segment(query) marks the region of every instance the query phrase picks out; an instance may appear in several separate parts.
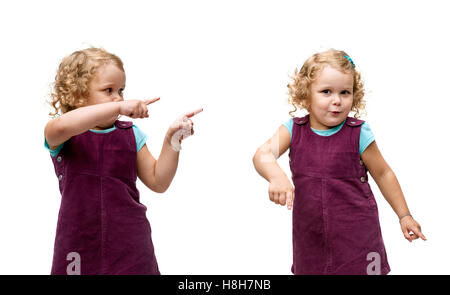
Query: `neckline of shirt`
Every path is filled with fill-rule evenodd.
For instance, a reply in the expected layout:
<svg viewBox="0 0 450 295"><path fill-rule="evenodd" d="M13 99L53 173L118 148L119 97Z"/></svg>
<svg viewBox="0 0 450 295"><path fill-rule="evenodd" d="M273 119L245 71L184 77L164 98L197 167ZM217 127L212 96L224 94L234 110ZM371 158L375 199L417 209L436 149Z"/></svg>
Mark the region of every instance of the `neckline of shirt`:
<svg viewBox="0 0 450 295"><path fill-rule="evenodd" d="M311 127L310 127L312 131L319 135L324 136L330 136L336 133L341 129L344 124L346 120L345 119L342 123L332 128L325 130L317 130Z"/></svg>
<svg viewBox="0 0 450 295"><path fill-rule="evenodd" d="M95 133L107 133L112 131L116 129L116 128L115 124L113 127L106 129L102 130L98 130L90 129L88 130Z"/></svg>

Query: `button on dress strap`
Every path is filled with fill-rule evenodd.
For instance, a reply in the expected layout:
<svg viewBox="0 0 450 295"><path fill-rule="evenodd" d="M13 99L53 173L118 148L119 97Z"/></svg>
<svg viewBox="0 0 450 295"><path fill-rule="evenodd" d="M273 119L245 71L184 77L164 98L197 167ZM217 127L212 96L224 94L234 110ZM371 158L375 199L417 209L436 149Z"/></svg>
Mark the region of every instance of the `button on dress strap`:
<svg viewBox="0 0 450 295"><path fill-rule="evenodd" d="M132 127L133 123L134 122L128 121L122 121L116 120L115 124L117 128L126 129Z"/></svg>
<svg viewBox="0 0 450 295"><path fill-rule="evenodd" d="M364 120L360 120L355 118L348 117L346 123L348 126L355 127L362 125L364 122Z"/></svg>
<svg viewBox="0 0 450 295"><path fill-rule="evenodd" d="M309 115L307 115L305 116L300 118L298 117L293 118L294 123L296 123L298 125L302 125L306 123L306 121L307 123L309 119Z"/></svg>

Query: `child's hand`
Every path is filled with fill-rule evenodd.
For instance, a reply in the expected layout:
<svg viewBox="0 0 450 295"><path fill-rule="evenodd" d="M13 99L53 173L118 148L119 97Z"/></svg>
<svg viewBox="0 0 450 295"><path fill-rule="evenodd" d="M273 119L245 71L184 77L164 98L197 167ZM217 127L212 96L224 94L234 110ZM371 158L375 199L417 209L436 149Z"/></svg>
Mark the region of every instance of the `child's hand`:
<svg viewBox="0 0 450 295"><path fill-rule="evenodd" d="M294 198L294 188L286 175L281 175L283 176L276 177L271 180L269 186L269 194L270 200L277 204L284 206L286 203L289 211L292 207Z"/></svg>
<svg viewBox="0 0 450 295"><path fill-rule="evenodd" d="M411 241L419 238L419 236L422 240L426 240L425 236L422 233L420 224L416 221L410 216L406 216L402 218L401 217L400 223L402 232L403 232L405 239L406 239L410 242L413 242Z"/></svg>
<svg viewBox="0 0 450 295"><path fill-rule="evenodd" d="M143 100L127 100L119 102L119 115L122 115L127 116L133 118L145 118L149 117L148 112L147 106L152 103L159 100L159 96L158 98Z"/></svg>
<svg viewBox="0 0 450 295"><path fill-rule="evenodd" d="M181 144L182 140L194 134L193 126L193 122L190 118L204 110L201 108L195 111L185 114L179 117L172 123L167 132L166 137L169 143L173 150L177 151L181 151Z"/></svg>

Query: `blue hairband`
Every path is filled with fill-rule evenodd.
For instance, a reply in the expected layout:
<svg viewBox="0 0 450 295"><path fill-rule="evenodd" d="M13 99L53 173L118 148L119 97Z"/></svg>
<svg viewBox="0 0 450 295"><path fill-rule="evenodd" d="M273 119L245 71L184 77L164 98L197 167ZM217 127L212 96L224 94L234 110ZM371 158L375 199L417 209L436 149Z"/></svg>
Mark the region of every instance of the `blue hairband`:
<svg viewBox="0 0 450 295"><path fill-rule="evenodd" d="M349 56L345 55L343 56L348 59L351 63L353 66L354 68L355 66L355 65L353 61Z"/></svg>

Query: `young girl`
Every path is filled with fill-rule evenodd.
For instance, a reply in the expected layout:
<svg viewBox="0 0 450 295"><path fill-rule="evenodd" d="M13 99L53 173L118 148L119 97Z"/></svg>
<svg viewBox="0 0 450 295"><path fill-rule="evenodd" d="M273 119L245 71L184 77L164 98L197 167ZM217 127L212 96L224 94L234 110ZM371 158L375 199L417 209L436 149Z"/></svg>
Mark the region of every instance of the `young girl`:
<svg viewBox="0 0 450 295"><path fill-rule="evenodd" d="M162 193L169 187L177 168L181 140L193 133L193 123L189 118L200 111L192 112L178 118L168 129L159 158L155 160L145 145L146 135L131 122L117 120L120 115L136 118L149 118L147 106L159 99L135 100L124 100L125 74L122 61L117 56L99 48L88 48L71 54L63 59L59 67L55 80L51 103L55 110L51 115L60 115L48 122L45 128L45 146L50 152L62 197L57 226L51 274L160 274L151 237L151 228L146 216L146 208L139 200L139 192L136 187L137 176L151 190Z"/></svg>
<svg viewBox="0 0 450 295"><path fill-rule="evenodd" d="M269 182L269 192L270 200L281 205L287 204L288 209L293 208L293 264L291 270L294 274L388 274L390 270L380 228L377 205L368 182L367 170L399 218L400 226L405 238L411 242L419 237L426 241L419 224L411 215L398 182L394 173L382 157L368 124L357 118L364 107L364 95L363 84L351 58L343 51L330 50L313 55L306 61L300 71L295 71L293 82L288 85L290 100L296 110L303 107L309 114L300 118L293 118L279 128L275 135L259 148L255 154L253 160L256 170ZM275 160L288 149L294 187ZM347 117L351 111L355 112L355 118Z"/></svg>

